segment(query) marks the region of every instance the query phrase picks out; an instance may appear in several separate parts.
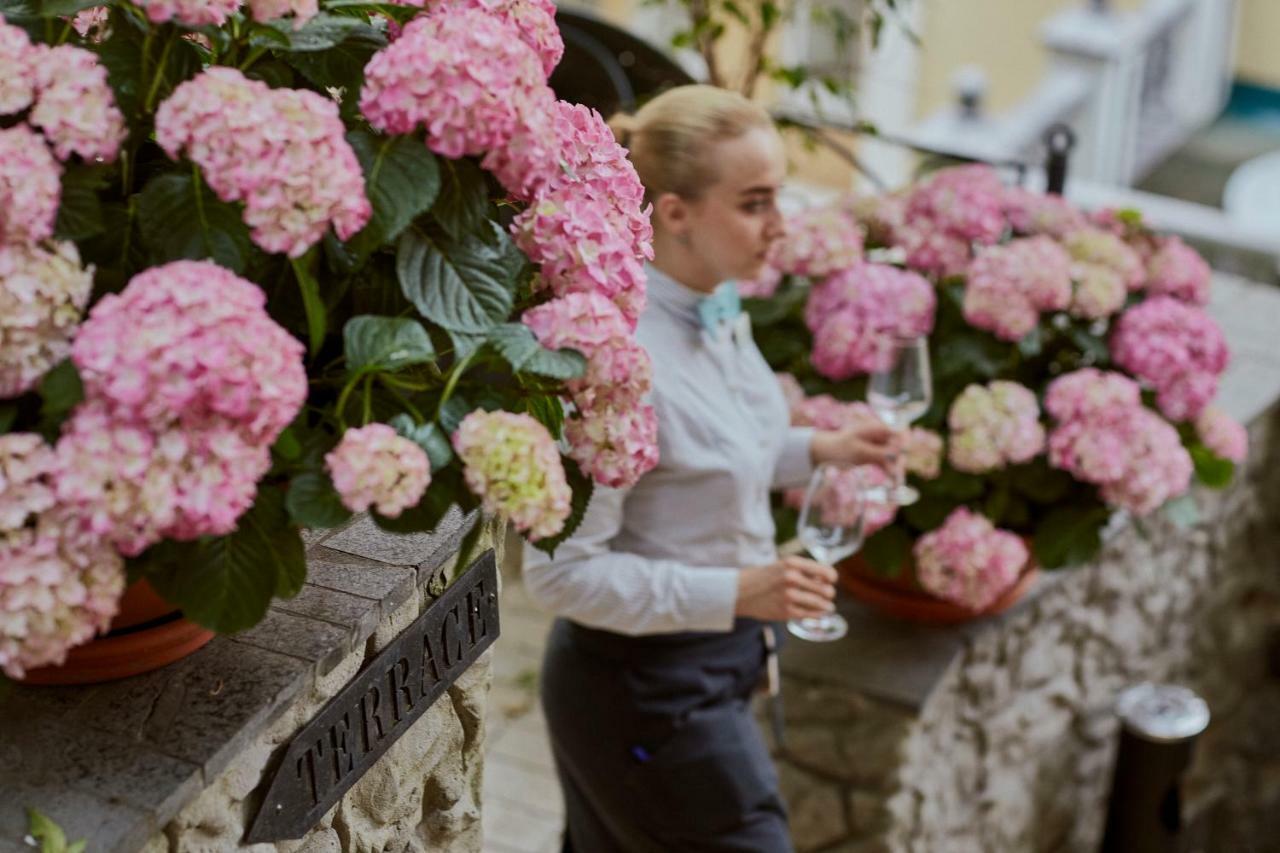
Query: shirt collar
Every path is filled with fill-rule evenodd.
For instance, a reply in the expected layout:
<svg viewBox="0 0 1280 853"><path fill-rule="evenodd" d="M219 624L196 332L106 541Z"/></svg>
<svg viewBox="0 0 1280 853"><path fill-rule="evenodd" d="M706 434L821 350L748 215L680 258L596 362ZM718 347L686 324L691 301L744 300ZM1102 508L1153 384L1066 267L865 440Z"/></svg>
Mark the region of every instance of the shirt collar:
<svg viewBox="0 0 1280 853"><path fill-rule="evenodd" d="M651 264L645 264L647 278L647 295L655 302L672 314L696 326L701 326L701 321L698 311L698 304L708 295L684 285Z"/></svg>

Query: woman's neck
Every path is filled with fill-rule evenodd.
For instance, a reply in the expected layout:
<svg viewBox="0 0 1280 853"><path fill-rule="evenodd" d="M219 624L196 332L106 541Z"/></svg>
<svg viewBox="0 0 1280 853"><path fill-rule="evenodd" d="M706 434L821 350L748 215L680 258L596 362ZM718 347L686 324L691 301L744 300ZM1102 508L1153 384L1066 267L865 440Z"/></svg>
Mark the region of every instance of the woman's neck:
<svg viewBox="0 0 1280 853"><path fill-rule="evenodd" d="M653 266L677 282L693 290L708 294L712 293L721 282L720 277L706 266L683 242L669 235L655 233Z"/></svg>

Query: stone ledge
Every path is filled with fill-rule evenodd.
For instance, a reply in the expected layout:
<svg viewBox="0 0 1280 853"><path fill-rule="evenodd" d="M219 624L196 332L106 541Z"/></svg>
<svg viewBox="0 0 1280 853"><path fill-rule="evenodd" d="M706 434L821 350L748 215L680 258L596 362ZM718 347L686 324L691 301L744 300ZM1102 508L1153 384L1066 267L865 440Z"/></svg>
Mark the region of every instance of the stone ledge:
<svg viewBox="0 0 1280 853"><path fill-rule="evenodd" d="M416 612L423 589L446 569L464 537L480 517L453 510L433 533L400 536L382 531L365 515L334 531L305 531L309 580L296 598L275 602L265 620L249 631L216 639L194 655L160 670L114 683L76 687L15 687L0 698L0 761L6 772L0 778L0 853L25 849L20 842L26 831L26 805L55 816L70 839L89 838L92 851L138 851L215 780L299 699L313 694L319 682L342 674L333 669L398 624L407 609Z"/></svg>

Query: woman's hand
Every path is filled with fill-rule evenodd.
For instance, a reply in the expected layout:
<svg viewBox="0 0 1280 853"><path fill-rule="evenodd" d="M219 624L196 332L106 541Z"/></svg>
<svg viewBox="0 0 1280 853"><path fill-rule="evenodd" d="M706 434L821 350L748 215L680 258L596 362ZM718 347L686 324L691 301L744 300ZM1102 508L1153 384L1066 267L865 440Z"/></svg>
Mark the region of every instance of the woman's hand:
<svg viewBox="0 0 1280 853"><path fill-rule="evenodd" d="M803 557L789 556L769 565L743 569L739 575L735 615L767 621L778 621L821 616L831 611L835 592L836 571L832 568Z"/></svg>
<svg viewBox="0 0 1280 853"><path fill-rule="evenodd" d="M876 418L868 416L837 430L819 431L814 434L811 446L811 456L815 465L830 464L845 467L860 465L878 465L892 473L902 452L905 437L904 433L894 430Z"/></svg>

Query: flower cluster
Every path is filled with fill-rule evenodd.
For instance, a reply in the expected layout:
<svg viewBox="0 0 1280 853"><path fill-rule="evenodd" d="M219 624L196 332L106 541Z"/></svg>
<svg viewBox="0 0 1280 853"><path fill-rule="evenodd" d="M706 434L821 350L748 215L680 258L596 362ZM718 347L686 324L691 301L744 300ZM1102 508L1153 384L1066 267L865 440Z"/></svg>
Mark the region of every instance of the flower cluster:
<svg viewBox="0 0 1280 853"><path fill-rule="evenodd" d="M1015 534L995 528L988 519L962 506L951 513L941 527L922 536L914 546L917 579L925 590L935 596L956 603L973 611L980 611L989 607L1016 582L1029 557L1026 545Z"/></svg>
<svg viewBox="0 0 1280 853"><path fill-rule="evenodd" d="M784 278L784 274L773 265L765 264L755 278L747 280L741 279L737 281L738 293L744 298L768 299L776 293Z"/></svg>
<svg viewBox="0 0 1280 853"><path fill-rule="evenodd" d="M15 114L29 107L34 97L34 83L28 65L33 48L27 35L21 28L8 24L0 15L0 67L4 72L0 77L0 114Z"/></svg>
<svg viewBox="0 0 1280 853"><path fill-rule="evenodd" d="M1044 235L1059 239L1088 225L1088 220L1079 210L1059 195L1035 192L1021 187L1009 187L1004 190L1004 211L1010 227L1015 233L1025 235Z"/></svg>
<svg viewBox="0 0 1280 853"><path fill-rule="evenodd" d="M48 370L67 356L74 333L92 290L92 271L81 268L78 252L72 243L52 244L52 251L33 246L0 244L0 399L16 396L34 387Z"/></svg>
<svg viewBox="0 0 1280 853"><path fill-rule="evenodd" d="M956 399L948 412L949 440L949 461L957 470L972 473L982 473L1029 461L1041 452L1045 445L1045 431L1039 420L1039 407L1034 393L1023 385L1009 381L994 381L985 386L969 385Z"/></svg>
<svg viewBox="0 0 1280 853"><path fill-rule="evenodd" d="M301 344L267 316L263 290L210 262L179 261L144 271L133 278L121 294L105 296L91 312L72 345L72 356L84 381L87 402L76 410L58 448L76 477L61 477L58 489L95 516L98 532L108 532L126 554L134 554L163 536L181 539L230 532L237 517L252 503L257 481L270 466L269 447L305 401L307 386Z"/></svg>
<svg viewBox="0 0 1280 853"><path fill-rule="evenodd" d="M1208 304L1211 279L1210 267L1200 254L1185 244L1179 237L1173 236L1161 240L1158 248L1148 260L1146 290L1149 295L1167 295L1189 303L1202 306Z"/></svg>
<svg viewBox="0 0 1280 853"><path fill-rule="evenodd" d="M0 129L0 243L33 243L49 238L53 232L61 195L61 168L48 149L40 136L23 123L6 129Z"/></svg>
<svg viewBox="0 0 1280 853"><path fill-rule="evenodd" d="M1238 464L1244 461L1247 454L1249 441L1247 430L1238 422L1217 406L1208 406L1196 419L1194 425L1198 437L1205 447L1218 456Z"/></svg>
<svg viewBox="0 0 1280 853"><path fill-rule="evenodd" d="M970 258L970 247L974 244L994 244L1005 231L1004 188L998 174L990 166L970 165L940 170L919 183L906 197L902 225L894 230L894 240L906 250L908 267L943 276L957 275L963 272Z"/></svg>
<svg viewBox="0 0 1280 853"><path fill-rule="evenodd" d="M1045 405L1058 421L1048 438L1050 464L1067 472L1080 481L1096 484L1103 501L1143 516L1187 490L1193 470L1192 461L1175 430L1169 423L1135 399L1138 388L1122 376L1091 370L1067 374L1050 385Z"/></svg>
<svg viewBox="0 0 1280 853"><path fill-rule="evenodd" d="M37 49L34 56L33 77L36 90L36 102L29 115L30 124L40 128L58 158L65 161L74 153L86 160L113 161L126 134L124 118L117 106L107 76L107 71L94 53L71 45Z"/></svg>
<svg viewBox="0 0 1280 853"><path fill-rule="evenodd" d="M656 414L644 400L651 388L652 368L648 355L636 341L626 320L610 300L596 293L572 293L526 311L522 319L542 345L552 349L571 348L581 352L587 359L586 375L567 384L575 410L565 429L573 457L597 482L613 487L631 486L658 462Z"/></svg>
<svg viewBox="0 0 1280 853"><path fill-rule="evenodd" d="M943 438L936 432L924 428L912 427L906 434L904 451L906 471L926 480L935 478L940 474L944 443Z"/></svg>
<svg viewBox="0 0 1280 853"><path fill-rule="evenodd" d="M963 309L965 320L975 327L990 331L997 337L1007 341L1018 341L1038 326L1041 312L1064 311L1072 303L1071 258L1058 243L1049 237L1038 236L1014 240L1006 244L985 248L979 251L969 270L965 291Z"/></svg>
<svg viewBox="0 0 1280 853"><path fill-rule="evenodd" d="M371 505L384 517L396 518L407 508L414 506L419 502L430 482L430 463L423 449L385 424L374 423L358 428L348 429L337 446L325 456L325 464L344 506L353 512L365 512Z"/></svg>
<svg viewBox="0 0 1280 853"><path fill-rule="evenodd" d="M932 285L919 275L882 264L862 263L829 277L813 289L805 309L806 323L814 336L813 365L818 372L831 379L846 379L858 374L871 372L885 365L890 356L894 338L925 335L932 331L936 299Z"/></svg>
<svg viewBox="0 0 1280 853"><path fill-rule="evenodd" d="M1221 329L1203 310L1168 296L1156 296L1138 304L1121 315L1111 339L1112 353L1115 363L1155 389L1160 410L1171 420L1181 421L1194 419L1211 401L1217 392L1218 380L1229 364L1229 352Z"/></svg>
<svg viewBox="0 0 1280 853"><path fill-rule="evenodd" d="M55 455L38 434L12 433L0 437L0 670L12 678L21 678L29 668L61 664L70 648L105 630L116 611L125 580L122 561L115 551L88 531L57 502L51 482L58 469Z"/></svg>
<svg viewBox="0 0 1280 853"><path fill-rule="evenodd" d="M863 232L852 215L837 206L813 208L802 212L786 221L786 235L774 244L769 264L786 274L817 277L826 276L852 267L862 259Z"/></svg>
<svg viewBox="0 0 1280 853"><path fill-rule="evenodd" d="M453 446L464 465L464 478L470 490L481 498L486 513L505 515L532 540L547 538L560 532L571 510L571 494L554 440L544 427L530 416L503 411L487 412L478 409L465 417L452 437Z"/></svg>
<svg viewBox="0 0 1280 853"><path fill-rule="evenodd" d="M292 13L295 30L301 27L308 21L319 13L318 0L248 0L251 11L255 20L266 22L285 17Z"/></svg>
<svg viewBox="0 0 1280 853"><path fill-rule="evenodd" d="M371 214L359 163L344 136L345 129L336 103L310 91L274 89L231 68L214 67L178 87L156 113L156 141L174 160L185 150L220 200L244 202L244 219L253 231L253 238L265 251L298 257L320 240L331 223L339 238L346 239L364 227Z"/></svg>
<svg viewBox="0 0 1280 853"><path fill-rule="evenodd" d="M508 144L520 126L527 102L546 85L539 58L503 20L479 7L444 9L411 20L393 43L376 54L366 67L360 106L372 126L390 134L406 134L420 126L425 129L428 148L446 157L478 156Z"/></svg>
<svg viewBox="0 0 1280 853"><path fill-rule="evenodd" d="M243 0L138 0L137 4L146 12L148 19L154 23L161 23L175 19L188 27L199 27L209 25L220 26L241 7Z"/></svg>
<svg viewBox="0 0 1280 853"><path fill-rule="evenodd" d="M507 23L518 35L520 40L532 49L538 57L545 77L550 75L564 54L564 43L555 21L555 6L553 0L440 0L432 5L432 10L441 9L440 14L451 14L466 8L479 9Z"/></svg>

